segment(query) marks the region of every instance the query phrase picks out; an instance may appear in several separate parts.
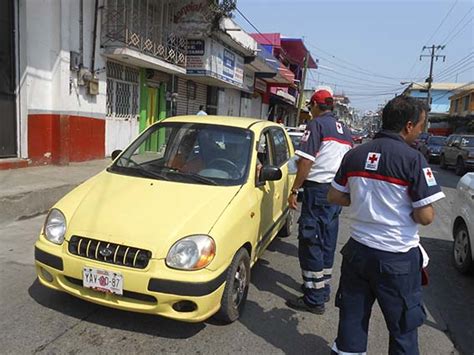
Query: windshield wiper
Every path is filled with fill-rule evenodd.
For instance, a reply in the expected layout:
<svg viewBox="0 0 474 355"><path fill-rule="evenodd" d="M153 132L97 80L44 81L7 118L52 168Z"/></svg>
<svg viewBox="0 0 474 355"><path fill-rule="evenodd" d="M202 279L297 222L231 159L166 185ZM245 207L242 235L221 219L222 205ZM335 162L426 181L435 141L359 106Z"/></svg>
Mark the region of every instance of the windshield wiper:
<svg viewBox="0 0 474 355"><path fill-rule="evenodd" d="M176 168L166 167L170 171L177 174L188 177L195 181L201 182L210 185L217 185L217 183L213 180L209 178L203 176L196 173L189 172L185 172Z"/></svg>
<svg viewBox="0 0 474 355"><path fill-rule="evenodd" d="M121 169L125 169L129 171L131 170L140 174L141 176L146 177L160 179L168 181L170 180L166 175L162 174L152 171L137 163L131 159L127 158L126 160L130 162L133 162L133 167L127 167L115 164L115 167Z"/></svg>

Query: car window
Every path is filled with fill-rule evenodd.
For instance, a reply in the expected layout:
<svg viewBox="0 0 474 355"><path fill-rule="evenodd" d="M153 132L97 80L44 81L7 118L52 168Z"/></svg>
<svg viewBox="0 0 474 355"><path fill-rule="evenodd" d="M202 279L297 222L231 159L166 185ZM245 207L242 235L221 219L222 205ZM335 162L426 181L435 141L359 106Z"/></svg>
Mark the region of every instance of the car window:
<svg viewBox="0 0 474 355"><path fill-rule="evenodd" d="M301 134L295 135L291 134L293 135L290 135L290 138L292 142L293 146L295 150L298 149L301 142L302 135Z"/></svg>
<svg viewBox="0 0 474 355"><path fill-rule="evenodd" d="M474 147L474 137L462 137L461 144L462 147Z"/></svg>
<svg viewBox="0 0 474 355"><path fill-rule="evenodd" d="M234 185L243 183L247 177L253 136L251 131L239 128L209 124L191 123L164 123L152 126L125 150L120 157L112 166L110 170L124 174L189 183L199 183L221 185Z"/></svg>
<svg viewBox="0 0 474 355"><path fill-rule="evenodd" d="M461 142L461 136L455 136L455 137L452 143L455 144L453 143L460 144Z"/></svg>
<svg viewBox="0 0 474 355"><path fill-rule="evenodd" d="M262 133L259 139L257 147L257 157L260 164L264 166L270 165L274 162L273 161L271 153L271 148L268 143L269 143L269 131L265 131L267 132Z"/></svg>
<svg viewBox="0 0 474 355"><path fill-rule="evenodd" d="M446 140L446 137L430 137L428 140L428 144L435 145L444 145Z"/></svg>
<svg viewBox="0 0 474 355"><path fill-rule="evenodd" d="M277 128L271 130L271 138L272 136L275 152L275 165L280 166L286 162L287 162L290 156L289 154L288 143L285 134L282 129Z"/></svg>

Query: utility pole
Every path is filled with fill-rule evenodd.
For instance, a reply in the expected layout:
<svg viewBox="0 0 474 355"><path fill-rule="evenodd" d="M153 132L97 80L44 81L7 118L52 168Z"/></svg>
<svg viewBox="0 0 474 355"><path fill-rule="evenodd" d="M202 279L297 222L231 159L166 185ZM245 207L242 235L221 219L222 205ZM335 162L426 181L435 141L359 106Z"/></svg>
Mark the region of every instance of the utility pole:
<svg viewBox="0 0 474 355"><path fill-rule="evenodd" d="M300 116L304 98L304 93L305 81L306 77L309 58L309 53L307 50L304 60L304 65L302 77L300 83L299 93L298 102L298 108L296 120L297 127L300 123Z"/></svg>
<svg viewBox="0 0 474 355"><path fill-rule="evenodd" d="M426 49L431 49L431 54L427 55L420 55L420 61L421 61L423 57L431 57L430 66L429 77L424 81L428 83L428 85L427 104L429 109L430 112L431 110L431 90L433 79L433 73L434 59L438 60L438 58L443 58L443 62L444 62L446 57L445 55L441 55L435 54L435 52L440 50L444 50L445 46L440 46L442 45L435 46L434 43L431 47L425 46L423 46L423 51ZM425 125L425 132L427 132L429 123L428 119L429 111L426 117L427 121Z"/></svg>

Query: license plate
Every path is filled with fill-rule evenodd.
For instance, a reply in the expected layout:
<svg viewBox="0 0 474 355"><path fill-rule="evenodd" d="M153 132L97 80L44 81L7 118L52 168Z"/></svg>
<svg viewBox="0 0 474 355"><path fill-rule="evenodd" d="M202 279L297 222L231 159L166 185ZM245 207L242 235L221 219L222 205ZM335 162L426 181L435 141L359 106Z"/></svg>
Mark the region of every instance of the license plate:
<svg viewBox="0 0 474 355"><path fill-rule="evenodd" d="M121 295L123 294L123 277L121 274L105 270L83 267L83 286L89 288L102 292L111 293Z"/></svg>

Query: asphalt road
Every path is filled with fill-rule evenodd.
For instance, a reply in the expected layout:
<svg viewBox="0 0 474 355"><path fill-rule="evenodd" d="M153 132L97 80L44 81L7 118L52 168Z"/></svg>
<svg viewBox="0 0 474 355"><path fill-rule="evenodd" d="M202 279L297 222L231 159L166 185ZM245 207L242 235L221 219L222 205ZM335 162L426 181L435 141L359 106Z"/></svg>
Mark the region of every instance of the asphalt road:
<svg viewBox="0 0 474 355"><path fill-rule="evenodd" d="M322 316L297 312L285 307L285 298L298 296L301 279L297 257L296 236L275 240L252 270L252 281L245 312L242 318L233 324L224 326L211 320L198 324L187 324L149 315L144 315L110 309L85 302L41 286L36 279L33 263L33 245L44 218L38 217L0 226L0 263L1 267L0 280L0 335L1 353L21 354L38 353L46 354L147 353L186 353L201 354L244 353L329 354L337 329L338 313L332 302L328 305L326 314ZM433 225L422 229L423 244L431 256L430 273L430 285L425 290L426 308L429 314L428 322L420 329L420 349L423 354L456 354L458 349L461 353L472 354L474 347L474 278L459 275L451 265L450 254L452 244L450 229L450 208L457 179L452 172L437 172L437 166L432 167L448 198L437 204L437 220ZM371 319L368 354L387 354L388 335L380 310L376 306ZM349 221L342 213L338 250L347 241ZM337 252L333 285L337 287L341 258Z"/></svg>

